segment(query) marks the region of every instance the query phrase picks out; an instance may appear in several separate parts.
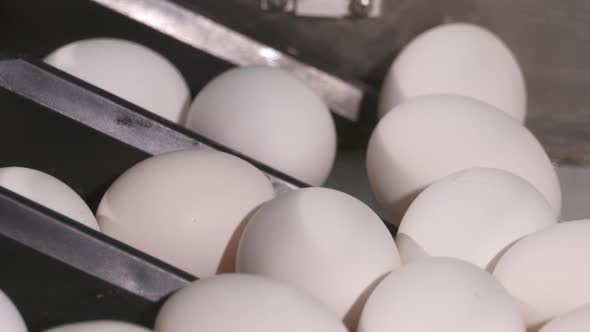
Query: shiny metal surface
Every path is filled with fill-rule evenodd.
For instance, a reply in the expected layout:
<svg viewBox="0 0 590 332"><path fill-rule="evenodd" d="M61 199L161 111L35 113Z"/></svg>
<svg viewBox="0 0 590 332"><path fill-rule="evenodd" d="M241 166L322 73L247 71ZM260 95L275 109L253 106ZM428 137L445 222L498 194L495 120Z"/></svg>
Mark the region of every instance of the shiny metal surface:
<svg viewBox="0 0 590 332"><path fill-rule="evenodd" d="M454 0L453 8L447 8L445 15L449 20L468 21L483 25L499 35L515 53L523 67L528 87L529 100L527 124L545 145L553 158L562 164L590 165L590 73L590 1L584 0L553 1L549 0L498 0L494 1L478 0L474 1Z"/></svg>
<svg viewBox="0 0 590 332"><path fill-rule="evenodd" d="M299 16L306 17L330 18L334 19L347 17L350 18L373 18L378 17L381 13L381 0L259 0L261 9L266 11L290 13Z"/></svg>
<svg viewBox="0 0 590 332"><path fill-rule="evenodd" d="M99 93L75 82L68 80L57 74L58 69L48 69L30 61L17 59L0 59L0 83L1 87L47 107L58 113L148 154L157 155L191 148L209 150L220 150L228 152L225 148L211 144L201 138L197 138L159 121L154 121L151 113L147 112L147 116L136 111L131 111L128 104L121 104L117 98L97 89ZM264 167L251 160L249 161L261 168L272 184L277 194L290 191L304 185L294 180L286 180L284 175L276 175L276 171ZM248 160L246 156L242 157Z"/></svg>
<svg viewBox="0 0 590 332"><path fill-rule="evenodd" d="M107 7L192 46L225 60L240 66L253 65L266 65L279 67L290 71L303 80L322 96L332 110L342 116L353 121L357 119L363 94L361 89L343 80L318 69L300 62L288 55L245 36L192 11L167 0L91 0Z"/></svg>

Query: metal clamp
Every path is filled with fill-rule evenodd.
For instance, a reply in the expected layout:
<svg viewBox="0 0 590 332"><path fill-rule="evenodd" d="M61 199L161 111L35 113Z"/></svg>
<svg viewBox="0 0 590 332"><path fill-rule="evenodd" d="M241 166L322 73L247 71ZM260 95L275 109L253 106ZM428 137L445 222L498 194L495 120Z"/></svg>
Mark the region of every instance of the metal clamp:
<svg viewBox="0 0 590 332"><path fill-rule="evenodd" d="M381 12L381 4L382 0L260 0L260 5L263 10L274 12L280 12L291 13L298 16L336 18L349 17L364 18L368 18L380 16Z"/></svg>

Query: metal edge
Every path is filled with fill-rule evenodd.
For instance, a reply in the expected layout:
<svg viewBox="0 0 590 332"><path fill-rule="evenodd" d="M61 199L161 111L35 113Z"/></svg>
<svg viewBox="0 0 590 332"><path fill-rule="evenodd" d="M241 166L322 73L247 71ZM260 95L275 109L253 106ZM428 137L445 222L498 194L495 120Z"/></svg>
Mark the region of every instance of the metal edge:
<svg viewBox="0 0 590 332"><path fill-rule="evenodd" d="M267 175L277 194L293 190L307 185L237 152L217 144L195 133L191 132L119 98L48 65L27 59L13 58L0 61L0 86L31 100L73 120L151 155L156 155L191 148L209 149L223 151L237 156L253 164Z"/></svg>
<svg viewBox="0 0 590 332"><path fill-rule="evenodd" d="M161 261L104 235L6 189L0 187L0 221L2 225L0 233L4 236L79 270L148 300L156 302L173 292L187 285L196 278Z"/></svg>
<svg viewBox="0 0 590 332"><path fill-rule="evenodd" d="M191 46L239 66L263 65L277 67L290 71L305 82L323 98L330 108L337 114L352 121L358 120L364 93L362 89L321 70L303 63L290 56L224 26L212 20L168 0L90 0L96 3L117 12Z"/></svg>

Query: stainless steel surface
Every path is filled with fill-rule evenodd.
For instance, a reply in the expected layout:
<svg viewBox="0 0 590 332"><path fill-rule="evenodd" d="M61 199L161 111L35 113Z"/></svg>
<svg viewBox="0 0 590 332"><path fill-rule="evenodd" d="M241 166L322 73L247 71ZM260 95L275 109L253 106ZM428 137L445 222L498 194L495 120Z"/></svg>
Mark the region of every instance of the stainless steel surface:
<svg viewBox="0 0 590 332"><path fill-rule="evenodd" d="M563 166L557 168L557 171L561 185L562 190L563 202L561 221L569 221L583 219L590 219L590 204L588 204L588 197L590 197L590 168L584 167Z"/></svg>
<svg viewBox="0 0 590 332"><path fill-rule="evenodd" d="M260 0L260 5L261 9L272 12L282 12L295 14L296 16L326 18L342 18L346 17L357 18L373 18L378 17L381 13L381 0Z"/></svg>
<svg viewBox="0 0 590 332"><path fill-rule="evenodd" d="M499 35L515 53L523 68L528 85L529 101L527 124L546 146L550 154L566 163L587 164L590 151L590 54L590 1L584 0L555 1L547 0L499 0L493 1L479 0L475 1L455 0L454 9L447 9L447 19L474 22L487 27Z"/></svg>
<svg viewBox="0 0 590 332"><path fill-rule="evenodd" d="M379 6L380 0L295 0L296 2L294 13L299 16L304 16L326 18L361 17L366 18L379 16L381 7Z"/></svg>
<svg viewBox="0 0 590 332"><path fill-rule="evenodd" d="M292 57L243 35L194 12L167 0L91 0L125 15L192 46L225 60L241 66L252 65L265 65L279 67L290 71L303 80L322 96L332 110L342 116L353 121L357 119L363 94L361 89L341 79L298 61Z"/></svg>
<svg viewBox="0 0 590 332"><path fill-rule="evenodd" d="M128 111L128 106L120 104L117 97L108 98L98 94L88 94L83 98L71 98L85 93L87 88L47 72L28 62L20 59L0 60L0 80L4 88L47 107L62 115L72 119L148 154L155 155L191 148L205 149L210 150L216 148L189 135L163 124L159 121L154 121L141 113ZM298 186L275 175L270 172L265 172L277 194L296 189Z"/></svg>

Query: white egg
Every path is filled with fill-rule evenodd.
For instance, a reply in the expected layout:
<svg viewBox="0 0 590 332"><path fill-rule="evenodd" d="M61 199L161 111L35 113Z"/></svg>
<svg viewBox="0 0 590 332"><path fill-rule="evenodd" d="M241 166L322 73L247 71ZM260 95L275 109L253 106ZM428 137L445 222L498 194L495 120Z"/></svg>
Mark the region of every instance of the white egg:
<svg viewBox="0 0 590 332"><path fill-rule="evenodd" d="M489 274L475 266L459 260L448 258L428 258L404 266L394 271L381 282L370 296L361 315L358 332L389 332L393 331L414 332L474 332L524 332L525 328L516 306L506 291Z"/></svg>
<svg viewBox="0 0 590 332"><path fill-rule="evenodd" d="M524 238L511 247L500 260L494 270L494 275L520 304L527 326L535 328L548 321L590 302L590 265L587 260L590 255L590 220L582 220L558 224Z"/></svg>
<svg viewBox="0 0 590 332"><path fill-rule="evenodd" d="M336 137L335 126L328 107L315 92L289 73L276 68L262 67L244 67L227 71L209 83L198 95L190 108L187 125L190 129L303 182L313 185L321 185L327 178L334 162L336 150Z"/></svg>
<svg viewBox="0 0 590 332"><path fill-rule="evenodd" d="M72 189L64 183L50 175L33 169L18 167L7 167L5 168L0 168L0 186L4 187L24 197L59 213L71 219L79 222L93 229L98 230L98 225L92 212L88 206L80 196Z"/></svg>
<svg viewBox="0 0 590 332"><path fill-rule="evenodd" d="M73 76L77 77L173 122L180 123L184 121L186 109L190 101L190 92L187 84L182 75L173 64L157 52L137 43L125 40L109 38L97 38L77 41L61 47L47 56L43 61Z"/></svg>
<svg viewBox="0 0 590 332"><path fill-rule="evenodd" d="M586 332L590 331L590 303L572 311L562 315L546 324L539 332Z"/></svg>
<svg viewBox="0 0 590 332"><path fill-rule="evenodd" d="M155 326L156 332L192 332L199 331L222 332L233 332L237 331L246 332L300 332L305 331L338 332L348 332L338 317L310 296L285 285L277 281L257 276L241 274L227 274L213 277L197 281L173 295L164 305L158 315Z"/></svg>
<svg viewBox="0 0 590 332"><path fill-rule="evenodd" d="M44 332L151 332L148 329L134 325L129 323L114 321L108 321L93 321L69 324L49 329Z"/></svg>
<svg viewBox="0 0 590 332"><path fill-rule="evenodd" d="M459 258L474 264L483 269L490 269L507 247L522 237L552 225L557 222L553 211L542 194L522 178L502 170L486 168L473 168L458 172L437 181L426 189L414 200L402 220L396 239L402 260L406 263L427 256L438 256Z"/></svg>
<svg viewBox="0 0 590 332"><path fill-rule="evenodd" d="M433 95L416 98L399 105L380 121L373 133L368 146L367 157L367 169L372 190L381 206L385 209L391 222L398 224L406 210L416 196L425 188L437 180L461 170L474 167L496 168L508 171L525 179L544 195L554 211L555 216L559 215L561 207L561 191L556 172L549 158L541 145L531 132L504 113L489 105L470 98L446 95Z"/></svg>
<svg viewBox="0 0 590 332"><path fill-rule="evenodd" d="M242 159L222 152L198 150L185 150L156 156L141 162L127 171L116 180L104 195L97 213L97 219L104 233L199 277L207 277L219 272L233 272L235 268L235 255L243 224L250 213L261 204L274 197L274 191L271 183L263 173Z"/></svg>
<svg viewBox="0 0 590 332"><path fill-rule="evenodd" d="M27 328L25 323L20 313L12 301L8 298L4 292L0 291L0 331L13 332L27 332Z"/></svg>
<svg viewBox="0 0 590 332"><path fill-rule="evenodd" d="M284 194L265 204L253 215L245 229L238 249L237 264L238 272L258 274L288 283L308 292L327 305L343 319L351 329L355 327L363 304L378 279L400 265L400 259L393 238L379 217L368 207L356 198L341 192L324 188L305 188Z"/></svg>
<svg viewBox="0 0 590 332"><path fill-rule="evenodd" d="M383 116L398 104L415 97L433 94L450 94L471 97L490 104L505 112L522 123L525 119L527 98L525 82L521 68L509 48L493 33L481 27L472 24L454 23L439 26L422 33L404 48L391 66L382 89L378 115Z"/></svg>

